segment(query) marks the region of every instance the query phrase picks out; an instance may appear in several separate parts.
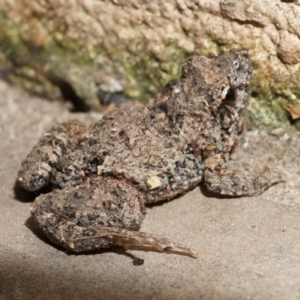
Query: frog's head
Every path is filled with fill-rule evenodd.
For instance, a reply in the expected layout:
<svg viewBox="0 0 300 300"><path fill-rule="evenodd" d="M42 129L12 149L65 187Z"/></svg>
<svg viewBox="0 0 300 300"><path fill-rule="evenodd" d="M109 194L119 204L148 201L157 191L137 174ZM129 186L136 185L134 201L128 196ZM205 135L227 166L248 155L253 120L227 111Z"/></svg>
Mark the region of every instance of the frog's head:
<svg viewBox="0 0 300 300"><path fill-rule="evenodd" d="M192 99L197 108L212 114L215 119L219 121L222 128L230 130L234 127L239 133L243 125L243 114L247 103L249 86L251 80L252 66L250 58L246 50L233 50L223 53L218 56L210 55L209 57L195 56L188 59L185 63L182 69L182 76L183 86L186 90L186 94L194 96L188 98Z"/></svg>

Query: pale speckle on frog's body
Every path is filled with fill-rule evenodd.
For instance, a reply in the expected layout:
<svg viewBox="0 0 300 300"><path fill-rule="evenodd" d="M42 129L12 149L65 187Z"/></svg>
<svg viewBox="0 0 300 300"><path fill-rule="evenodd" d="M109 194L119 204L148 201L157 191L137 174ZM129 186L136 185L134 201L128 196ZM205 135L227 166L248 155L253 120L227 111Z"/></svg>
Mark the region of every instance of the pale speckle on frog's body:
<svg viewBox="0 0 300 300"><path fill-rule="evenodd" d="M23 163L19 172L18 179L23 188L30 191L36 191L50 184L53 190L36 198L31 207L32 215L47 236L54 242L74 252L80 252L120 245L126 248L134 246L150 250L180 253L196 257L196 251L153 234L138 231L146 213L145 204L170 199L189 190L204 181L210 191L226 195L252 195L261 192L274 183L263 176L249 177L239 174L226 172L226 165L231 151L236 144L243 127L243 116L248 96L248 91L252 70L251 60L245 50L233 50L217 56L203 57L195 56L188 59L183 66L181 79L170 81L152 103L145 106L137 103L125 103L97 122L89 126L77 121L70 121L63 124L56 124L43 136Z"/></svg>

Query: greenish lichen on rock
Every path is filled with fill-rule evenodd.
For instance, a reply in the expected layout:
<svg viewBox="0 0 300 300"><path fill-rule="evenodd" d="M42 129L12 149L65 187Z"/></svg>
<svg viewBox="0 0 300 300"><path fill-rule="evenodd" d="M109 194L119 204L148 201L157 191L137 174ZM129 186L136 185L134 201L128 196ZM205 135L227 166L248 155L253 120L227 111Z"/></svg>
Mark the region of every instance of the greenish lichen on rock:
<svg viewBox="0 0 300 300"><path fill-rule="evenodd" d="M119 0L61 2L56 0L19 1L13 0L0 0L0 72L8 73L12 81L35 93L53 99L66 98L72 99L78 109L83 110L99 107L98 91L121 92L131 99L145 101L159 90L169 80L178 76L184 59L194 54L204 55L234 48L243 48L248 50L252 58L254 67L252 96L249 100L248 125L268 127L289 126L290 119L283 106L287 104L294 104L299 100L300 72L300 24L297 17L300 13L300 6L298 2L246 0L237 1L227 0L188 0L151 1Z"/></svg>

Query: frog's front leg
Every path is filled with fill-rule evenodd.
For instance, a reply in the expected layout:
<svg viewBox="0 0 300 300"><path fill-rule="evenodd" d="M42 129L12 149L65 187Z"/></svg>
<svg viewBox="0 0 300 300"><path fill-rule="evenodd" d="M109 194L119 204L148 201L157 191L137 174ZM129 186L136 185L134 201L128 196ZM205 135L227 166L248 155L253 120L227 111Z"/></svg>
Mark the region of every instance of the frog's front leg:
<svg viewBox="0 0 300 300"><path fill-rule="evenodd" d="M180 253L194 257L198 256L196 252L188 248L172 242L168 239L147 233L137 231L139 228L146 214L144 205L143 194L136 189L133 185L124 181L112 178L103 178L97 178L89 179L76 188L72 188L68 187L61 190L57 189L50 193L39 196L31 206L31 213L46 235L54 242L69 250L76 252L81 252L107 248L117 245L126 249L133 248L138 248L163 252L171 252Z"/></svg>
<svg viewBox="0 0 300 300"><path fill-rule="evenodd" d="M206 159L205 162L204 179L207 189L213 192L224 195L233 196L247 196L256 195L261 193L269 187L277 183L285 181L283 179L268 172L265 172L256 176L247 176L243 174L238 174L227 171L226 164L225 160L221 154L219 154Z"/></svg>
<svg viewBox="0 0 300 300"><path fill-rule="evenodd" d="M85 130L85 126L81 123L77 121L71 121L61 124L57 124L44 133L37 144L22 164L18 176L18 181L23 188L28 191L36 191L48 185L52 172L53 166L59 163L62 158L67 147L74 138L73 136Z"/></svg>

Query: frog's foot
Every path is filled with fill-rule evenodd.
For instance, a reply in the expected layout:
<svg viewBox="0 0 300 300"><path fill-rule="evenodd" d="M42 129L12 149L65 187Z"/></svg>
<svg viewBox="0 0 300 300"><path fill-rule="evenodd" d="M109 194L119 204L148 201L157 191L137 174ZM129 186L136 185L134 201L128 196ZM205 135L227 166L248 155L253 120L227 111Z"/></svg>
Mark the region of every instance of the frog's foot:
<svg viewBox="0 0 300 300"><path fill-rule="evenodd" d="M163 252L171 252L190 256L197 257L197 253L189 248L173 242L168 239L147 233L137 231L145 216L145 209L143 199L143 194L129 183L117 179L109 178L95 178L87 181L76 188L67 188L60 190L57 189L50 193L41 195L36 199L30 208L32 215L49 239L67 249L78 253L117 246L121 246L127 249L140 249Z"/></svg>
<svg viewBox="0 0 300 300"><path fill-rule="evenodd" d="M168 239L155 235L143 232L136 231L132 231L122 228L97 226L87 227L83 227L77 226L65 220L61 220L60 224L53 230L48 227L47 234L51 240L67 249L77 253L102 249L117 246L121 246L127 250L134 249L171 253L175 253L190 256L196 258L199 254L195 251L182 245L175 243ZM49 234L51 230L51 236Z"/></svg>
<svg viewBox="0 0 300 300"><path fill-rule="evenodd" d="M227 172L225 163L220 154L209 158L205 162L205 167L204 176L206 187L211 191L219 194L233 196L247 196L258 195L271 186L278 183L286 181L282 177L271 170L267 169L263 173L256 176L247 176L243 174L239 174Z"/></svg>
<svg viewBox="0 0 300 300"><path fill-rule="evenodd" d="M175 253L189 256L195 258L199 257L197 251L185 246L178 243L173 242L169 239L152 234L143 232L138 232L123 230L125 231L120 233L115 234L116 240L116 244L122 246L126 249L134 248L134 247L152 251Z"/></svg>

